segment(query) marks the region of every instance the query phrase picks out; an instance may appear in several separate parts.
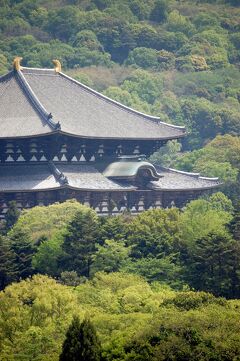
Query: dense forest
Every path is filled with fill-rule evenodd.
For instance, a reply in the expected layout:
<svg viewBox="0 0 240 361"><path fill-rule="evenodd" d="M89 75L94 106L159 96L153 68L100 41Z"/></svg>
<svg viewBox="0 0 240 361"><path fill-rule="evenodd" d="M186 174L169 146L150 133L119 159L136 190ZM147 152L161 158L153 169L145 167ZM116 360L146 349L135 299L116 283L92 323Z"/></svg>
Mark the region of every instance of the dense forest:
<svg viewBox="0 0 240 361"><path fill-rule="evenodd" d="M182 142L171 141L150 157L153 163L221 178L223 184L218 193L191 202L183 209L150 210L133 217L127 212L118 216L100 217L92 210L73 200L47 207L37 207L19 214L15 202L11 203L4 222L0 224L0 338L0 361L50 361L64 360L64 351L68 346L67 338L74 334L74 328L91 338L96 347L91 349L92 360L145 361L239 361L240 349L239 313L240 307L240 46L240 0L234 0L23 0L0 0L0 76L11 70L13 58L18 55L23 57L22 65L33 67L53 67L52 59L59 58L66 73L102 93L140 111L159 116L162 121L187 127L188 135Z"/></svg>
<svg viewBox="0 0 240 361"><path fill-rule="evenodd" d="M91 209L73 200L45 207L35 207L19 215L13 202L7 214L5 226L0 237L0 285L3 290L0 294L0 359L4 361L15 360L48 360L57 361L66 332L73 316L77 315L82 320L87 316L95 327L102 346L101 355L103 360L152 360L214 360L218 361L237 360L240 352L239 323L240 295L240 208L234 210L231 200L219 192L207 198L190 202L184 210L173 208L146 211L136 216L126 213L111 217L100 217ZM89 358L96 361L100 358Z"/></svg>

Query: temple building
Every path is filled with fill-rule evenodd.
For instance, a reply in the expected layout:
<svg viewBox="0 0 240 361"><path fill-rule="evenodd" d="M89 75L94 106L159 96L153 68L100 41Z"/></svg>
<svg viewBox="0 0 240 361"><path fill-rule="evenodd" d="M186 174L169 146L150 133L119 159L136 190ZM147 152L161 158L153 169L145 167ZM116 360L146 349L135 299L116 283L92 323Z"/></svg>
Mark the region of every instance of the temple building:
<svg viewBox="0 0 240 361"><path fill-rule="evenodd" d="M10 200L16 200L19 209L65 201L72 198L95 209L99 213L114 214L127 209L134 213L153 208L176 206L182 207L187 202L200 196L203 192L210 191L219 186L219 179L202 177L198 174L188 173L156 166L145 160L169 140L183 138L186 134L185 128L164 123L159 118L141 113L108 98L62 73L60 61L54 60L54 69L42 69L21 67L21 58L15 58L13 70L0 78L0 218L4 218Z"/></svg>

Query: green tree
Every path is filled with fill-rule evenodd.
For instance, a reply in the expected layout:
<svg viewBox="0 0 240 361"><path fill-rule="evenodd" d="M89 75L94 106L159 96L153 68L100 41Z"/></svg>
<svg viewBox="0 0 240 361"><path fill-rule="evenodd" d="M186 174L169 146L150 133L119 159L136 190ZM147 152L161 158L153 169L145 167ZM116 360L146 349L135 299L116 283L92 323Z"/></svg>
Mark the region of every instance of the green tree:
<svg viewBox="0 0 240 361"><path fill-rule="evenodd" d="M63 344L62 348L62 352L60 356L59 361L101 361L101 346L96 333L95 329L90 320L85 319L81 324L79 318L75 316L66 334L66 338Z"/></svg>
<svg viewBox="0 0 240 361"><path fill-rule="evenodd" d="M43 240L37 248L36 252L32 259L32 265L35 270L43 274L47 274L53 276L59 276L59 268L58 261L59 257L63 255L62 245L63 243L63 231L57 232L54 236L49 239Z"/></svg>
<svg viewBox="0 0 240 361"><path fill-rule="evenodd" d="M20 215L20 211L18 210L17 205L15 201L10 201L8 205L8 209L6 213L5 219L6 225L6 229L7 231L11 229L17 221Z"/></svg>
<svg viewBox="0 0 240 361"><path fill-rule="evenodd" d="M154 210L150 210L136 216L129 226L129 235L126 243L132 247L131 253L131 257L136 258L154 257L161 258L175 252L175 246L177 245L180 235L179 222L180 214L178 209L174 208L165 210L161 209Z"/></svg>
<svg viewBox="0 0 240 361"><path fill-rule="evenodd" d="M59 257L59 265L61 269L71 271L76 271L80 275L84 276L89 277L90 272L90 268L92 261L92 256L96 251L96 243L99 230L99 221L96 213L92 209L88 208L82 211L78 211L70 222L67 228L62 247L65 255Z"/></svg>
<svg viewBox="0 0 240 361"><path fill-rule="evenodd" d="M0 290L4 289L7 284L8 286L8 284L16 279L16 273L15 256L11 249L9 244L6 238L5 238L0 235Z"/></svg>
<svg viewBox="0 0 240 361"><path fill-rule="evenodd" d="M234 213L232 221L230 223L229 227L234 239L240 242L240 202L238 202L234 210Z"/></svg>
<svg viewBox="0 0 240 361"><path fill-rule="evenodd" d="M129 259L130 247L126 247L125 242L117 242L114 240L105 240L104 245L97 245L97 250L93 257L93 263L91 269L91 273L93 274L100 271L109 272L117 272L127 261Z"/></svg>
<svg viewBox="0 0 240 361"><path fill-rule="evenodd" d="M167 0L156 0L155 3L155 5L151 13L150 18L153 21L160 23L164 22L167 18L167 17L169 10L169 5Z"/></svg>
<svg viewBox="0 0 240 361"><path fill-rule="evenodd" d="M240 269L239 265L240 257L240 248L236 241L232 240L230 236L226 233L219 233L211 233L202 238L198 239L195 243L194 246L189 249L189 259L186 263L186 270L187 276L186 281L193 287L198 290L202 290L213 293L213 294L228 297L237 297L240 289Z"/></svg>
<svg viewBox="0 0 240 361"><path fill-rule="evenodd" d="M34 271L32 265L32 258L36 251L36 249L33 245L31 241L30 234L25 231L18 230L20 232L16 232L12 235L10 235L10 239L11 249L14 253L15 257L15 262L17 270L17 275L19 279L23 279L32 275Z"/></svg>
<svg viewBox="0 0 240 361"><path fill-rule="evenodd" d="M157 50L149 48L139 47L140 48L136 48L130 52L126 62L127 65L131 65L133 64L145 69L146 68L150 68L155 69L158 67L158 63Z"/></svg>

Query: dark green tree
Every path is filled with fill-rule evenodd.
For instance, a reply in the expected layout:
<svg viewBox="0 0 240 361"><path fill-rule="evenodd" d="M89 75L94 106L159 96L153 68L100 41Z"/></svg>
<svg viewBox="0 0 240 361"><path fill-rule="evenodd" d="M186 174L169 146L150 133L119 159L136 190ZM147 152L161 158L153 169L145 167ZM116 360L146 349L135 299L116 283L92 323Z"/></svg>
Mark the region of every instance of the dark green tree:
<svg viewBox="0 0 240 361"><path fill-rule="evenodd" d="M33 274L32 260L33 256L34 255L36 250L34 246L32 245L31 240L29 234L25 231L23 231L19 230L18 232L14 232L14 234L10 236L11 248L12 252L14 252L15 256L15 262L17 270L17 277L20 279L28 277Z"/></svg>
<svg viewBox="0 0 240 361"><path fill-rule="evenodd" d="M66 234L64 238L63 247L64 255L59 257L59 266L65 271L76 271L80 275L84 276L89 277L91 262L92 264L92 256L96 250L95 243L96 243L99 231L99 223L98 218L95 212L90 209L83 211L78 211L72 220L68 225Z"/></svg>
<svg viewBox="0 0 240 361"><path fill-rule="evenodd" d="M10 201L8 204L8 211L6 213L5 219L6 225L6 229L7 231L10 230L17 221L19 217L20 213L20 212L17 207L17 205L15 201Z"/></svg>
<svg viewBox="0 0 240 361"><path fill-rule="evenodd" d="M101 361L101 346L96 333L95 329L89 319L85 319L81 324L79 318L75 316L66 334L66 338L63 344L62 348L62 352L60 356L59 361Z"/></svg>
<svg viewBox="0 0 240 361"><path fill-rule="evenodd" d="M167 18L167 16L169 9L168 1L164 0L157 0L155 3L155 5L151 13L150 18L153 21L155 21L160 23L164 22Z"/></svg>
<svg viewBox="0 0 240 361"><path fill-rule="evenodd" d="M196 242L189 250L189 258L186 262L186 282L197 290L202 290L213 293L217 296L223 296L229 298L237 297L240 290L240 248L238 242L234 240L226 233L211 233L204 237L196 241Z"/></svg>
<svg viewBox="0 0 240 361"><path fill-rule="evenodd" d="M15 262L15 258L14 254L11 250L9 245L7 239L1 236L0 237L0 290L4 289L6 285L15 280L17 275Z"/></svg>
<svg viewBox="0 0 240 361"><path fill-rule="evenodd" d="M240 201L236 206L234 212L234 216L229 226L229 227L234 239L238 241L240 241Z"/></svg>

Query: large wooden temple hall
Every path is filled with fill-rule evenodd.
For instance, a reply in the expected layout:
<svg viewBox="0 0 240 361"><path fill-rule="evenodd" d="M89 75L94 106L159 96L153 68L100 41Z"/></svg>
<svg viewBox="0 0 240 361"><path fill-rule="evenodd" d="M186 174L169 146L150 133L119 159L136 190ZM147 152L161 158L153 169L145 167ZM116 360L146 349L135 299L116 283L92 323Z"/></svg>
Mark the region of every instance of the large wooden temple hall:
<svg viewBox="0 0 240 361"><path fill-rule="evenodd" d="M202 177L198 174L188 173L156 166L146 161L142 155L149 156L169 140L183 138L186 134L184 127L175 126L161 122L159 118L140 113L106 97L64 74L59 61L55 60L53 69L41 69L21 67L21 58L15 58L13 70L0 78L0 218L4 218L10 200L16 200L19 209L32 207L38 205L48 205L57 201L61 202L73 198L82 203L90 206L100 213L117 213L127 209L134 213L151 208L168 207L174 205L181 207L188 201L196 198L203 193L219 186L219 181L215 178Z"/></svg>

